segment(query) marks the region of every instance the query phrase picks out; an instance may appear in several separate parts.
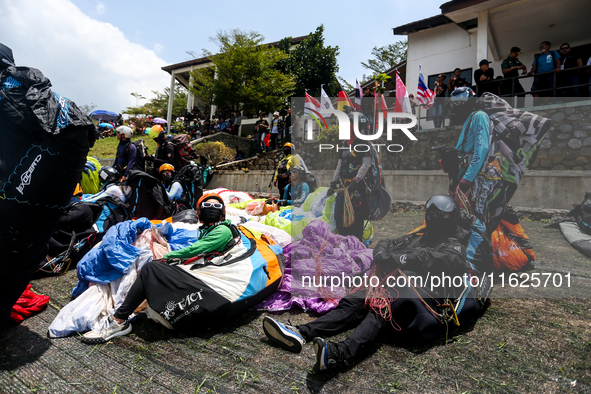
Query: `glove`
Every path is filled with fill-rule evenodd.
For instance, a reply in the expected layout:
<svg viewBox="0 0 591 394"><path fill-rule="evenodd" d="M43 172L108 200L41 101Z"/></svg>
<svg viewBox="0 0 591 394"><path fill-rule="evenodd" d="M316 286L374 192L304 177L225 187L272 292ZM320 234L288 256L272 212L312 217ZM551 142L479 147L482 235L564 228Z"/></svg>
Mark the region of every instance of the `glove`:
<svg viewBox="0 0 591 394"><path fill-rule="evenodd" d="M268 187L270 191L272 189L273 183L272 181L271 183L269 183Z"/></svg>
<svg viewBox="0 0 591 394"><path fill-rule="evenodd" d="M286 206L288 205L287 200L279 200L277 203L278 206Z"/></svg>
<svg viewBox="0 0 591 394"><path fill-rule="evenodd" d="M326 197L333 195L331 194L334 194L334 190L331 188L330 188L327 190Z"/></svg>
<svg viewBox="0 0 591 394"><path fill-rule="evenodd" d="M276 188L277 186L277 181L274 181L273 184Z"/></svg>
<svg viewBox="0 0 591 394"><path fill-rule="evenodd" d="M340 184L340 182L338 181L333 181L331 182L330 183L330 189L337 189Z"/></svg>
<svg viewBox="0 0 591 394"><path fill-rule="evenodd" d="M465 179L461 179L459 183L460 190L465 193L469 191L471 188L472 182L469 181Z"/></svg>

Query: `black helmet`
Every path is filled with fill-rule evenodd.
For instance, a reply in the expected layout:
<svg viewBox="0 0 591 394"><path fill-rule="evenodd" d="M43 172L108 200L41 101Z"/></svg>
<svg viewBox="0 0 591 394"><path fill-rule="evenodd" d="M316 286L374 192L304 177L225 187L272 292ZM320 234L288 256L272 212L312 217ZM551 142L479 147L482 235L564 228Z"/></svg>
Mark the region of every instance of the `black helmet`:
<svg viewBox="0 0 591 394"><path fill-rule="evenodd" d="M100 169L99 174L99 179L101 183L114 182L118 180L119 180L120 176L119 171L113 167L109 166L105 166Z"/></svg>
<svg viewBox="0 0 591 394"><path fill-rule="evenodd" d="M449 231L454 231L458 212L458 208L454 200L450 196L444 195L435 195L428 200L425 206L425 220L428 232L430 230L438 232ZM447 218L445 216L449 214Z"/></svg>

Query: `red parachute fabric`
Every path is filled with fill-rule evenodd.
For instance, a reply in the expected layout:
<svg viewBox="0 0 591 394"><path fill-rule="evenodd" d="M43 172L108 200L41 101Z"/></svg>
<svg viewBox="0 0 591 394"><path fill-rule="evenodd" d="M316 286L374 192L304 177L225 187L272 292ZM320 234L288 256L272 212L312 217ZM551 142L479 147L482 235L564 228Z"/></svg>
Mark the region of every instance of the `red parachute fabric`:
<svg viewBox="0 0 591 394"><path fill-rule="evenodd" d="M36 294L31 291L31 287L30 283L12 308L10 316L10 319L17 324L22 322L26 318L43 310L49 302L50 297L48 296Z"/></svg>

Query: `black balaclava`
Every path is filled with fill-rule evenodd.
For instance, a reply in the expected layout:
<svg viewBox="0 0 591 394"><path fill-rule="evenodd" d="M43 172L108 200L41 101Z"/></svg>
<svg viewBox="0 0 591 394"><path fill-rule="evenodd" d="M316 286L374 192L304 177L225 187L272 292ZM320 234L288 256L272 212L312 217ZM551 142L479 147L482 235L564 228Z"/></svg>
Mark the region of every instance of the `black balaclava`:
<svg viewBox="0 0 591 394"><path fill-rule="evenodd" d="M0 43L0 70L6 69L7 67L15 65L13 56L12 51L11 49L3 44Z"/></svg>
<svg viewBox="0 0 591 394"><path fill-rule="evenodd" d="M168 187L172 183L173 179L173 174L168 174L162 173L161 176L163 183Z"/></svg>
<svg viewBox="0 0 591 394"><path fill-rule="evenodd" d="M204 207L200 208L200 212L199 219L205 224L211 224L219 222L223 212L223 209L219 209L211 207L212 208L202 208Z"/></svg>
<svg viewBox="0 0 591 394"><path fill-rule="evenodd" d="M432 237L437 238L446 235L454 235L456 228L456 220L457 208L454 201L451 197L444 195L437 195L430 198L426 205L425 222L427 226L426 233ZM444 218L446 214L450 214L448 218Z"/></svg>

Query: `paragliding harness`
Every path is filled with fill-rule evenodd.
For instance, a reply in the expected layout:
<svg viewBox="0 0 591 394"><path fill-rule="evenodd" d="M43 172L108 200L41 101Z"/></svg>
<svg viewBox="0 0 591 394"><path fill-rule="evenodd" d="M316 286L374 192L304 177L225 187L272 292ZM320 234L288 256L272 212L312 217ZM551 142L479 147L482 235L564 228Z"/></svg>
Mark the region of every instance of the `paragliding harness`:
<svg viewBox="0 0 591 394"><path fill-rule="evenodd" d="M76 233L72 231L72 237L68 249L57 256L53 258L46 256L37 271L47 274L56 275L62 275L66 273L73 261L72 256L78 254L85 246L96 244L97 240L96 234L92 234L76 243Z"/></svg>
<svg viewBox="0 0 591 394"><path fill-rule="evenodd" d="M189 164L192 157L193 151L189 138L186 134L178 134L168 141L174 146L174 155L173 164L176 171L178 171L185 166Z"/></svg>
<svg viewBox="0 0 591 394"><path fill-rule="evenodd" d="M165 259L159 260L170 265L189 265L191 266L190 270L198 269L209 265L222 266L228 265L251 256L256 250L256 242L251 239L251 245L249 250L244 254L242 254L236 258L232 259L230 253L233 248L241 243L241 233L235 225L231 224L227 224L220 222L209 227L205 236L218 226L222 225L226 226L230 229L233 238L228 242L222 251L204 253L190 258L179 258Z"/></svg>
<svg viewBox="0 0 591 394"><path fill-rule="evenodd" d="M196 209L197 203L203 194L203 175L201 167L193 164L189 164L182 168L175 176L174 181L180 183L183 188L183 192L180 198L176 201L177 205L177 211L188 209Z"/></svg>
<svg viewBox="0 0 591 394"><path fill-rule="evenodd" d="M136 147L136 157L134 167L131 169L138 170L144 172L146 171L146 158L148 155L148 151L143 139L139 139L134 141L130 142L130 144L134 144ZM129 151L129 144L126 149L126 155Z"/></svg>
<svg viewBox="0 0 591 394"><path fill-rule="evenodd" d="M164 186L161 181L150 175L144 172L131 170L125 184L131 188L131 195L127 200L130 207L130 214L132 218L146 217L151 220L161 220L170 217L174 212L174 206L169 199Z"/></svg>

